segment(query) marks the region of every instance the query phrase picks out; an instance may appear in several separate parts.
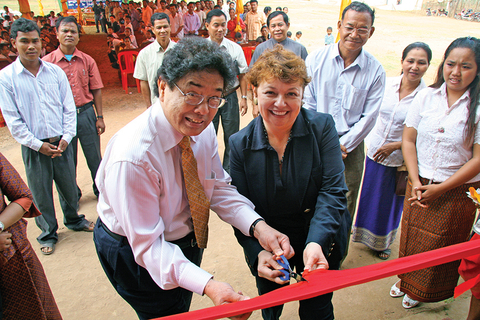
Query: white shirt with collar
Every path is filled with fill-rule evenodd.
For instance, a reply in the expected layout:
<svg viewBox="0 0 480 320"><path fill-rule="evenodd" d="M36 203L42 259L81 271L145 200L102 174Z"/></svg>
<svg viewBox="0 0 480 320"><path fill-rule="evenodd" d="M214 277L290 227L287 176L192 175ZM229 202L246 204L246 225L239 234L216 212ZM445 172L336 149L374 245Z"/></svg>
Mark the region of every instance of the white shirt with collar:
<svg viewBox="0 0 480 320"><path fill-rule="evenodd" d="M97 210L102 222L113 232L127 237L137 263L148 270L152 278L164 290L180 287L202 295L205 285L212 276L188 260L179 247L169 241L180 239L192 232L193 226L182 171L180 142L183 136L173 128L164 115L162 107L159 101L115 134L109 142L97 174L96 183L100 192ZM251 224L260 217L253 209L253 204L237 192L235 187L230 185L231 178L223 169L218 153L216 133L211 123L202 133L192 138L191 146L198 164L199 179L211 204L211 208L224 221L234 226L248 236Z"/></svg>
<svg viewBox="0 0 480 320"><path fill-rule="evenodd" d="M220 45L220 47L225 47L227 51L233 60L236 61L236 64L238 67L239 74L244 74L248 71L248 67L244 53L242 47L238 44L224 37ZM239 81L236 77L235 82L235 83L233 87L235 87L239 85ZM226 92L230 91L228 87L225 91ZM206 39L212 41L210 37Z"/></svg>
<svg viewBox="0 0 480 320"><path fill-rule="evenodd" d="M464 131L468 116L468 108L470 101L470 96L468 90L449 108L445 82L440 88L425 88L416 95L407 114L405 125L417 129L416 147L419 175L434 182L444 182L473 157L473 144L465 145L464 140ZM478 124L480 117L480 111L478 108L475 121L477 130L475 130L473 143L480 144L480 130L478 130ZM470 183L480 181L480 174L465 182Z"/></svg>
<svg viewBox="0 0 480 320"><path fill-rule="evenodd" d="M418 92L422 89L427 87L422 78L418 86L408 95L401 100L399 100L400 87L403 75L395 77L390 77L386 79L385 93L383 99L376 122L375 126L367 137L368 147L367 156L373 160L375 154L379 148L389 143L402 141L402 136L405 118L413 100ZM403 162L403 158L401 148L392 152L381 164L385 166L396 167L400 167Z"/></svg>
<svg viewBox="0 0 480 320"><path fill-rule="evenodd" d="M306 62L308 75L312 78L305 90L303 102L305 108L332 115L335 121L337 131L340 136L340 143L350 152L356 148L365 138L373 127L383 98L385 83L385 72L379 61L363 49L353 63L346 68L344 66L344 61L339 53L338 44L322 48L308 55Z"/></svg>
<svg viewBox="0 0 480 320"><path fill-rule="evenodd" d="M64 71L56 65L40 60L40 67L36 76L26 69L25 69L19 57L11 64L0 70L0 109L12 135L19 143L36 151L40 149L43 143L41 140L63 135L62 139L69 143L76 134L77 121L76 108L69 81Z"/></svg>
<svg viewBox="0 0 480 320"><path fill-rule="evenodd" d="M158 96L155 95L154 90L158 79L157 76L158 69L161 67L165 53L170 50L174 47L176 43L174 41L170 40L168 45L165 51L162 46L156 40L144 48L139 52L135 66L133 77L140 80L147 81L150 89L150 94L152 105L158 100Z"/></svg>

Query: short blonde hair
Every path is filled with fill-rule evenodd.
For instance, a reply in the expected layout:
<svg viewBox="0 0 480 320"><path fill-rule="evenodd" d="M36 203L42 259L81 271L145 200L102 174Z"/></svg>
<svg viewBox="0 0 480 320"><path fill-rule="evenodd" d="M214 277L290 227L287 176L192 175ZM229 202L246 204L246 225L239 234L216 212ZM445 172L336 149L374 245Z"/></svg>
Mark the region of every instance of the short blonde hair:
<svg viewBox="0 0 480 320"><path fill-rule="evenodd" d="M247 79L254 87L258 87L261 82L276 79L286 83L290 83L300 81L304 89L310 81L310 78L307 73L305 63L302 59L292 52L283 48L284 47L278 44L273 49L265 50L247 74Z"/></svg>

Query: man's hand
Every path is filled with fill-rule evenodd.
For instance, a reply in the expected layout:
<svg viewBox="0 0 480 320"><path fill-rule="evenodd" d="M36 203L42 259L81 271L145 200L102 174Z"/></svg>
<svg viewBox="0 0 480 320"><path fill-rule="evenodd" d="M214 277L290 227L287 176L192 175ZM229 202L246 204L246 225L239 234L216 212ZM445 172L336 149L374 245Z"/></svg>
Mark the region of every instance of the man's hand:
<svg viewBox="0 0 480 320"><path fill-rule="evenodd" d="M60 154L57 156L61 156L61 152L62 154L66 149L68 147L68 143L65 140L61 139L57 148L58 151L60 151Z"/></svg>
<svg viewBox="0 0 480 320"><path fill-rule="evenodd" d="M275 260L276 256L271 253L267 251L263 250L258 255L258 265L257 270L259 276L266 279L279 284L284 284L289 281L283 281L279 279L284 274L280 271L283 267Z"/></svg>
<svg viewBox="0 0 480 320"><path fill-rule="evenodd" d="M317 269L328 269L329 265L323 253L322 249L320 245L314 242L309 242L303 252L303 258L305 267L304 270L313 271Z"/></svg>
<svg viewBox="0 0 480 320"><path fill-rule="evenodd" d="M342 153L342 159L345 159L347 156L348 155L346 147L342 145L340 145L340 146Z"/></svg>
<svg viewBox="0 0 480 320"><path fill-rule="evenodd" d="M99 136L105 132L105 126L104 119L102 118L98 118L96 122L96 125L97 133Z"/></svg>
<svg viewBox="0 0 480 320"><path fill-rule="evenodd" d="M283 254L289 260L294 254L294 249L290 244L288 236L279 232L271 227L264 221L261 221L256 224L254 231L254 235L258 240L260 244L266 251L271 252L278 257Z"/></svg>
<svg viewBox="0 0 480 320"><path fill-rule="evenodd" d="M52 158L54 158L58 156L61 156L62 151L58 150L58 149L56 146L46 142L44 142L39 150L39 152L43 154Z"/></svg>
<svg viewBox="0 0 480 320"><path fill-rule="evenodd" d="M248 107L247 103L247 99L243 98L242 98L240 102L241 117L242 116L243 116L247 113Z"/></svg>
<svg viewBox="0 0 480 320"><path fill-rule="evenodd" d="M227 283L218 281L210 279L205 287L204 292L213 302L215 306L228 303L251 299L247 296L243 296L241 292L236 293L231 286ZM229 319L239 320L243 320L248 319L252 312L249 313L232 317Z"/></svg>
<svg viewBox="0 0 480 320"><path fill-rule="evenodd" d="M12 234L6 231L4 231L0 233L0 251L3 251L11 246L12 242L11 238L12 236Z"/></svg>

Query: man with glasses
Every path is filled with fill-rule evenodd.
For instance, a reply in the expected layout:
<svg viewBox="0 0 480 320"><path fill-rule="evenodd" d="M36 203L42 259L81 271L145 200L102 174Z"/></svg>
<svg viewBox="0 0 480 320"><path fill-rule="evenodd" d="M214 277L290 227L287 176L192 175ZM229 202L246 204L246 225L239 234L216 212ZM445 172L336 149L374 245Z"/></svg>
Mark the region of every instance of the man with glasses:
<svg viewBox="0 0 480 320"><path fill-rule="evenodd" d="M328 46L312 53L306 59L307 70L312 80L305 90L304 95L304 107L333 115L339 136L345 167L345 176L348 189L347 195L348 209L353 221L365 160L363 140L374 126L376 117L383 98L385 79L385 72L379 61L362 48L374 32L374 11L366 4L355 1L345 8L342 14L342 18L338 23L338 29L340 36L340 40L337 44Z"/></svg>
<svg viewBox="0 0 480 320"><path fill-rule="evenodd" d="M208 295L216 305L246 299L226 283L213 280L213 276L199 267L208 236L207 230L209 209L213 209L222 220L236 227L247 236L255 236L266 250L289 257L293 255L288 238L267 225L253 209L252 202L240 195L230 183L231 179L222 168L218 152L215 130L210 124L217 111L226 101L221 97L225 89L235 78L232 61L229 55L212 42L198 37L190 37L182 40L166 54L158 73L157 102L113 136L108 145L96 179L100 192L98 208L99 219L94 232L94 239L98 255L103 268L114 288L135 310L140 319L150 319L188 311L193 293Z"/></svg>

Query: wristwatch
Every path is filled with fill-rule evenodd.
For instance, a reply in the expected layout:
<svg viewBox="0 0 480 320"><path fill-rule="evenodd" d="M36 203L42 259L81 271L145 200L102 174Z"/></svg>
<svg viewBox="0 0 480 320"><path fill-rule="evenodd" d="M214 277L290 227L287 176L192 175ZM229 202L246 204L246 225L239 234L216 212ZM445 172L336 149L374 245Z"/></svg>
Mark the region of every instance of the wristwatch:
<svg viewBox="0 0 480 320"><path fill-rule="evenodd" d="M102 119L105 118L101 115L97 115L96 119L97 118L98 119Z"/></svg>
<svg viewBox="0 0 480 320"><path fill-rule="evenodd" d="M3 232L4 230L4 226L3 222L0 221L0 232Z"/></svg>
<svg viewBox="0 0 480 320"><path fill-rule="evenodd" d="M249 230L249 233L251 237L254 237L254 233L256 225L261 221L266 221L262 218L258 218L260 219L255 220L252 224Z"/></svg>
<svg viewBox="0 0 480 320"><path fill-rule="evenodd" d="M248 96L244 95L242 95L242 99L248 99Z"/></svg>

